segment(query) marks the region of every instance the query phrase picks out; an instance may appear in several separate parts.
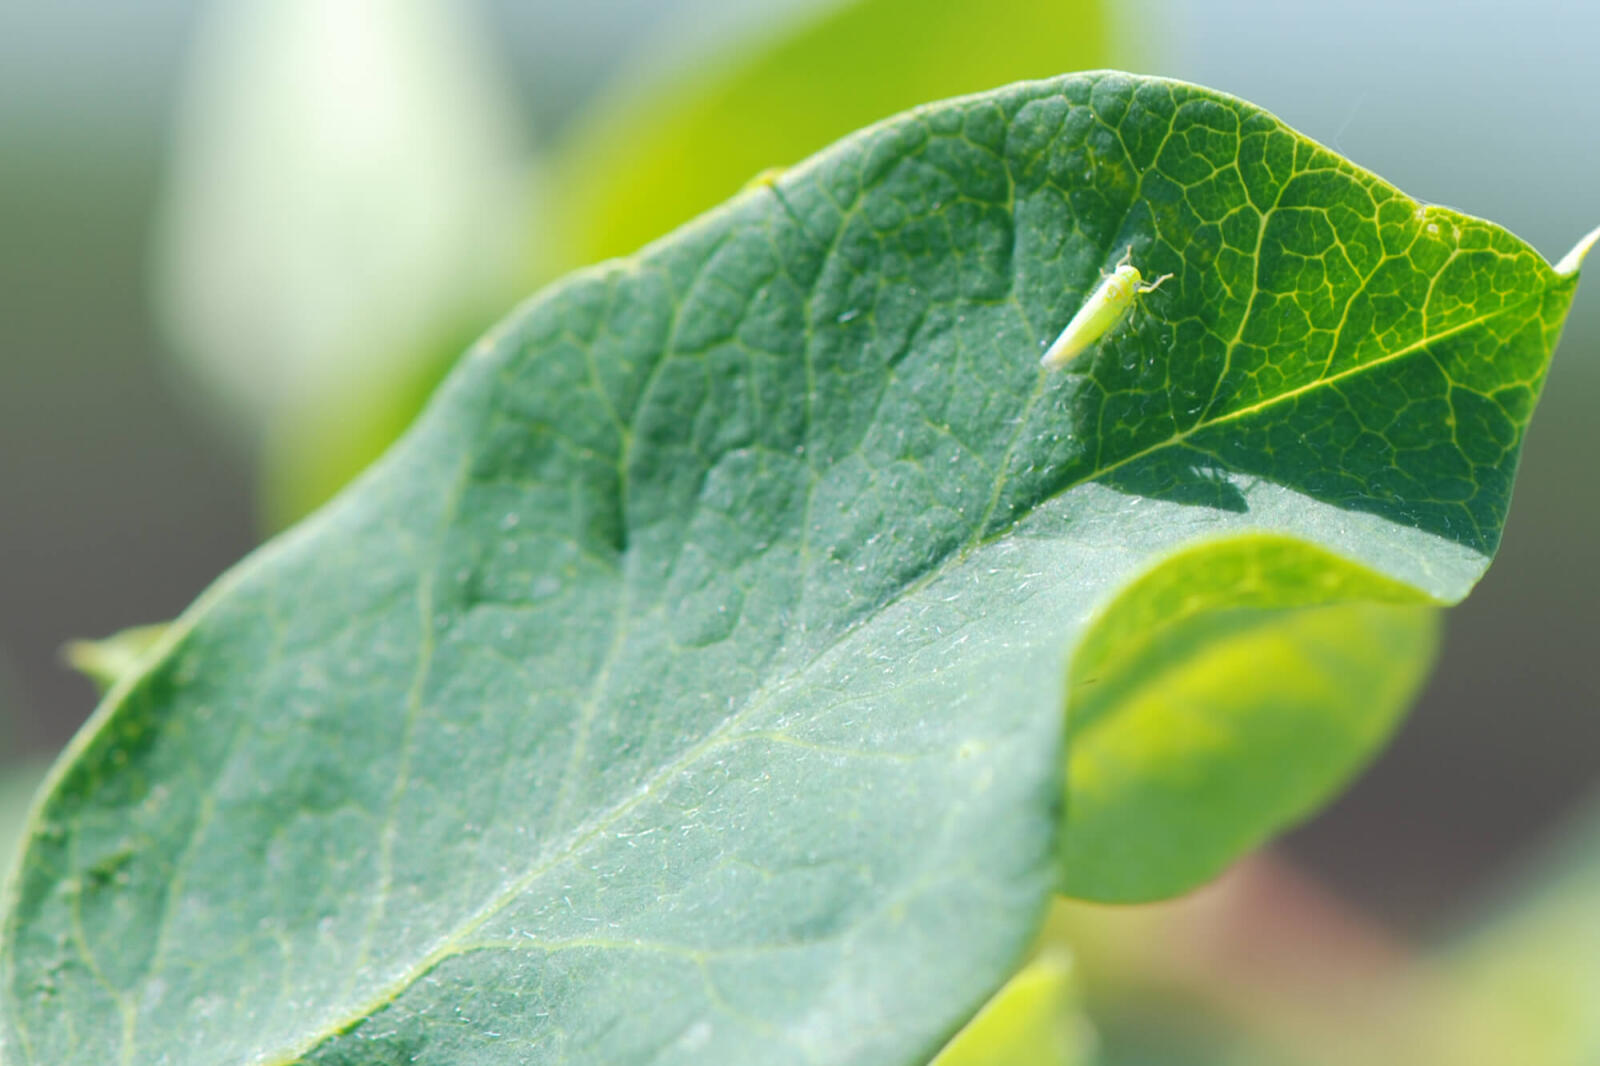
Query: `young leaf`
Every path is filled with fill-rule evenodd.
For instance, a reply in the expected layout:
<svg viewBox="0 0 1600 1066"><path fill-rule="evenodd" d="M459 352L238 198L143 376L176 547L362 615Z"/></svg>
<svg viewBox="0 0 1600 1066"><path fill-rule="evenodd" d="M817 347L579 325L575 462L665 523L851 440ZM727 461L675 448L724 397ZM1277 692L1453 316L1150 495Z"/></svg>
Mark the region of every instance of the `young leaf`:
<svg viewBox="0 0 1600 1066"><path fill-rule="evenodd" d="M1068 739L1069 796L1062 853L1062 892L1087 899L1128 902L1176 895L1218 874L1230 860L1316 808L1378 749L1427 676L1437 641L1437 613L1424 593L1298 540L1250 535L1207 543L1173 556L1131 584L1104 611L1074 656Z"/></svg>
<svg viewBox="0 0 1600 1066"><path fill-rule="evenodd" d="M865 131L633 257L576 275L535 299L466 356L409 435L335 503L225 576L108 699L56 771L9 890L0 996L0 1059L10 1063L925 1063L1017 965L1057 884L1094 883L1095 870L1060 872L1075 844L1062 819L1072 649L1145 612L1186 571L1207 611L1453 601L1466 593L1497 545L1522 435L1576 283L1500 228L1412 200L1239 100L1181 83L1096 73L1022 85L920 109ZM1126 255L1149 276L1175 275L1065 373L1041 373L1037 358L1099 278ZM1273 573L1265 595L1185 569L1180 549L1269 533L1309 545L1293 564L1327 556L1331 581ZM1193 636L1180 598L1164 633L1091 653L1109 674ZM1248 810L1244 832L1210 831L1189 878L1275 821ZM1164 868L1146 883L1117 870L1121 893L1164 890L1180 879ZM1272 788L1261 803L1298 814L1308 796Z"/></svg>
<svg viewBox="0 0 1600 1066"><path fill-rule="evenodd" d="M930 1066L1078 1066L1089 1061L1093 1036L1079 1010L1070 959L1057 948L1046 951L1026 966L999 991L934 1059Z"/></svg>

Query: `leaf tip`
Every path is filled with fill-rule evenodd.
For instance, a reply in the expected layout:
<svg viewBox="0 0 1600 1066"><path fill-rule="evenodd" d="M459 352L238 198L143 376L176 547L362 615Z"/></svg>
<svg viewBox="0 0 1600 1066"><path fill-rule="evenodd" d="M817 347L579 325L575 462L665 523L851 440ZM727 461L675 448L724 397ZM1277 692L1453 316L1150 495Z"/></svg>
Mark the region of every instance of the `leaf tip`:
<svg viewBox="0 0 1600 1066"><path fill-rule="evenodd" d="M132 673L140 666L144 657L170 628L166 623L128 628L103 640L72 640L62 647L61 656L65 663L90 680L102 694L114 687L123 677Z"/></svg>
<svg viewBox="0 0 1600 1066"><path fill-rule="evenodd" d="M1576 244L1555 266L1556 273L1565 276L1576 275L1589 251L1600 241L1600 225L1581 238Z"/></svg>

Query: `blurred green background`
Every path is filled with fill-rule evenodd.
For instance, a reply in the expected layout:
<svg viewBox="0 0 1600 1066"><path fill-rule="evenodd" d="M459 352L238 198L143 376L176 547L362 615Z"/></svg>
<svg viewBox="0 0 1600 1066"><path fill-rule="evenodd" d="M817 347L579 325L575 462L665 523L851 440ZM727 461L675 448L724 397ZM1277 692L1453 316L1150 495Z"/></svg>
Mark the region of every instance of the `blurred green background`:
<svg viewBox="0 0 1600 1066"><path fill-rule="evenodd" d="M1249 99L1417 196L1498 221L1555 259L1600 220L1600 5L1548 0L1297 3L1061 0L471 0L13 0L0 7L0 848L27 782L91 712L95 691L61 663L64 643L174 616L225 567L336 488L400 428L457 351L542 281L601 256L623 253L736 190L762 168L787 165L852 128L924 100L1079 68L1114 66L1197 81ZM1289 1061L1379 1061L1377 1050L1328 1052L1341 1027L1400 1033L1383 1054L1448 1028L1488 998L1517 1014L1478 1043L1486 1062L1567 1062L1600 1055L1600 967L1594 930L1600 929L1600 874L1582 862L1600 822L1586 812L1600 776L1600 563L1593 550L1600 513L1594 410L1600 403L1600 293L1581 292L1531 433L1502 553L1476 594L1450 616L1447 649L1422 702L1392 748L1337 805L1197 901L1131 914L1065 911L1059 921L1085 958L1084 987L1107 1059L1127 1063ZM1542 1057L1498 1057L1492 1049L1516 1028L1556 1035ZM1222 936L1242 914L1275 916L1272 935ZM1159 1008L1163 1028L1136 1021Z"/></svg>

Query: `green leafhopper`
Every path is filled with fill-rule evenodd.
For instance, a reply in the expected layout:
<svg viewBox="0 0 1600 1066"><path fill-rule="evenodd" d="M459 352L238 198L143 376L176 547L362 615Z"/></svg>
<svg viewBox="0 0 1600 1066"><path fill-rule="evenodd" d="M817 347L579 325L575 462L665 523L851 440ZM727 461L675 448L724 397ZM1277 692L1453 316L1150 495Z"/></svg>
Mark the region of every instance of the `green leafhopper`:
<svg viewBox="0 0 1600 1066"><path fill-rule="evenodd" d="M1152 291L1174 275L1169 273L1150 283L1145 283L1141 272L1125 258L1112 273L1104 277L1041 358L1041 366L1049 370L1059 369L1119 324L1131 308L1136 296Z"/></svg>

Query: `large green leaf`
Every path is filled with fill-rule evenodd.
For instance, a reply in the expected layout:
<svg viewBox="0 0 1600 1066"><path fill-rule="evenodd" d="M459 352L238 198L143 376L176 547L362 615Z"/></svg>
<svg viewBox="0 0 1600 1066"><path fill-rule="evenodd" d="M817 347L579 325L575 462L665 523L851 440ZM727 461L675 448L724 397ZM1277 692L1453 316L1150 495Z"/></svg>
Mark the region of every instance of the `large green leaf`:
<svg viewBox="0 0 1600 1066"><path fill-rule="evenodd" d="M1034 83L925 108L868 130L639 254L554 286L469 353L404 440L335 503L227 575L116 688L57 770L10 891L0 1035L5 1063L925 1062L1017 964L1075 845L1061 815L1071 652L1082 641L1111 679L1132 656L1182 663L1186 604L1149 643L1107 648L1094 635L1159 603L1176 551L1232 552L1264 573L1263 548L1305 540L1267 590L1196 580L1206 610L1275 611L1400 611L1462 596L1488 563L1504 520L1518 448L1576 280L1497 227L1413 201L1240 101L1178 83L1103 73ZM1105 271L1126 254L1145 272L1177 275L1065 374L1043 375L1037 356ZM1111 862L1118 894L1171 890L1170 867L1141 884ZM1275 787L1262 800L1289 818L1309 799ZM1365 736L1368 711L1327 704ZM1124 709L1106 705L1086 729L1114 728ZM1325 591L1300 571L1325 557ZM1096 871L1071 869L1064 883L1094 886Z"/></svg>

